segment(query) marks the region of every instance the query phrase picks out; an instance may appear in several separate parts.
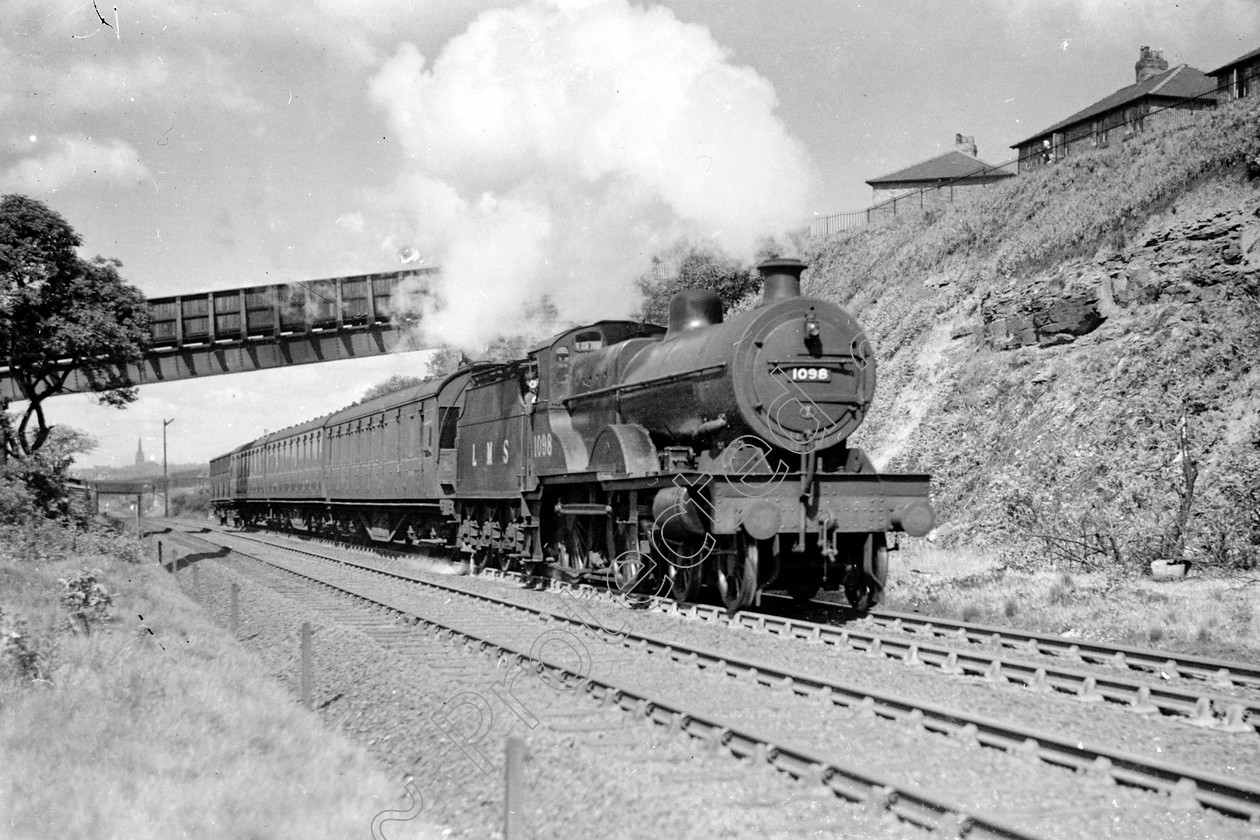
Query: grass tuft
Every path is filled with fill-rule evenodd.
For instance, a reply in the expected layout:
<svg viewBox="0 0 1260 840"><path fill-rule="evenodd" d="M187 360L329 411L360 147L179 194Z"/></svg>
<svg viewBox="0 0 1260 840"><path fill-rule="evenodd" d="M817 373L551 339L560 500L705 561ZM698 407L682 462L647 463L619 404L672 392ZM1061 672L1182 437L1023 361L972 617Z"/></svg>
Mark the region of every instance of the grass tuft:
<svg viewBox="0 0 1260 840"><path fill-rule="evenodd" d="M1002 556L963 549L940 548L923 540L904 539L889 572L886 608L970 620L984 617L1034 631L1055 633L1078 632L1085 638L1159 647L1207 656L1251 660L1260 656L1260 574L1252 581L1227 578L1194 577L1169 583L1088 572L1051 572L1029 567L1010 567Z"/></svg>

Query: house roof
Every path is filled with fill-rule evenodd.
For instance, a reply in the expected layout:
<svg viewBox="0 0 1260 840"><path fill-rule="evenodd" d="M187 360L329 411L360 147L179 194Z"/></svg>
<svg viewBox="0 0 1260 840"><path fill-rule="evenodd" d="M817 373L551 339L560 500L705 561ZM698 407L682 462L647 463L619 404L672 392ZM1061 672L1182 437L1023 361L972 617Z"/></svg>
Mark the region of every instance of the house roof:
<svg viewBox="0 0 1260 840"><path fill-rule="evenodd" d="M1214 70L1208 71L1207 76L1215 76L1231 69L1236 65L1248 62L1249 60L1260 57L1260 48L1257 48L1229 62Z"/></svg>
<svg viewBox="0 0 1260 840"><path fill-rule="evenodd" d="M1018 148L1030 142L1039 140L1063 129L1116 109L1121 108L1153 96L1175 99L1199 98L1215 100L1214 95L1216 84L1199 70L1183 64L1123 88L1059 122L1015 144L1010 148Z"/></svg>
<svg viewBox="0 0 1260 840"><path fill-rule="evenodd" d="M1011 177L1013 173L997 169L990 165L972 156L955 150L911 166L893 173L865 181L873 186L905 182L932 182L957 180L980 176L994 178Z"/></svg>

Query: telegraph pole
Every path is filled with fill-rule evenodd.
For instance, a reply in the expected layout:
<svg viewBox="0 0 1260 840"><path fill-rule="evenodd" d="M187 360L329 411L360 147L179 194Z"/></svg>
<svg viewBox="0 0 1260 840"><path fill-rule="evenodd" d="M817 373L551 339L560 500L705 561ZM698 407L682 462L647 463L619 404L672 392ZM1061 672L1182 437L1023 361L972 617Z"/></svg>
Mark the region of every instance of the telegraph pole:
<svg viewBox="0 0 1260 840"><path fill-rule="evenodd" d="M166 430L167 426L174 422L174 418L163 420L163 475L164 497L164 517L169 518L169 481L167 473L167 437Z"/></svg>

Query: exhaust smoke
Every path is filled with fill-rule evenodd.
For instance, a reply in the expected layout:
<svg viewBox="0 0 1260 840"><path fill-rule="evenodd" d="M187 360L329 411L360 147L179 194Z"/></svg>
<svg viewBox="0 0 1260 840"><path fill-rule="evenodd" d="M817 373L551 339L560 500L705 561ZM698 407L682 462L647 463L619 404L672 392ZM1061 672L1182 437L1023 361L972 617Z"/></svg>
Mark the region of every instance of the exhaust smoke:
<svg viewBox="0 0 1260 840"><path fill-rule="evenodd" d="M407 301L428 345L452 344L474 354L504 334L546 335L570 323L629 315L640 303L633 279L651 266L651 256L683 236L701 237L735 257L751 257L758 239L794 228L807 216L809 169L806 153L775 114L777 98L771 85L750 68L736 66L704 27L683 23L665 8L634 6L624 0L540 1L485 12L429 62L412 44L403 44L371 80L370 93L412 163L375 208L386 215L387 249L416 246L426 262L442 266L440 285Z"/></svg>

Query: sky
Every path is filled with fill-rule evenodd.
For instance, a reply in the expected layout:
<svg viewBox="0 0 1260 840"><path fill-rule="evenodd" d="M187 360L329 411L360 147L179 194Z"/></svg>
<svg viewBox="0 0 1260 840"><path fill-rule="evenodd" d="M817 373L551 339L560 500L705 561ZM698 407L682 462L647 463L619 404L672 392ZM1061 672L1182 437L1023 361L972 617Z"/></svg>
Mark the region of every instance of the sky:
<svg viewBox="0 0 1260 840"><path fill-rule="evenodd" d="M1014 156L1010 146L1129 83L1142 45L1207 72L1260 45L1258 0L956 0L952 2L813 0L529 0L525 2L419 0L7 0L0 41L0 193L32 195L62 214L84 239L81 255L118 257L125 279L152 297L399 269L404 255L443 268L442 287L424 303L422 345L457 344L474 353L501 332L548 331L537 304L548 297L567 323L629 315L637 305L634 281L653 257L684 236L748 258L763 236L780 236L820 215L866 207L872 195L864 181L950 151L956 134L974 135L981 160L998 165ZM341 408L392 374L420 374L423 352L146 386L127 410L98 407L88 396L61 396L47 403L48 418L89 432L100 444L81 464L132 464L138 438L160 458L162 419L168 419L168 459L174 463L205 461L259 435Z"/></svg>

